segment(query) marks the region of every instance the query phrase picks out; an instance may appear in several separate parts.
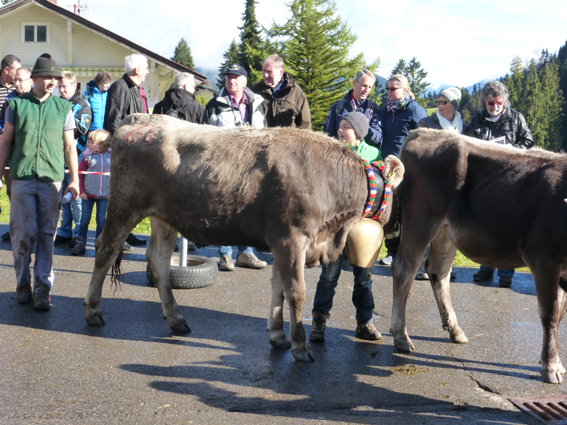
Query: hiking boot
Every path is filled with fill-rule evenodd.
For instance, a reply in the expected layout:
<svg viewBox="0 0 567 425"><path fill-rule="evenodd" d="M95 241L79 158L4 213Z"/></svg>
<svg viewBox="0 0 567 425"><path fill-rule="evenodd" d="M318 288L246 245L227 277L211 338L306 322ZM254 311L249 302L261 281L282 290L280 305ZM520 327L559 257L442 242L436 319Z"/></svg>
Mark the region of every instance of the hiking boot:
<svg viewBox="0 0 567 425"><path fill-rule="evenodd" d="M84 255L86 251L86 238L80 236L76 238L76 242L75 246L71 249L71 254L75 256Z"/></svg>
<svg viewBox="0 0 567 425"><path fill-rule="evenodd" d="M10 241L11 239L9 231L7 232L6 232L0 236L1 239L5 241Z"/></svg>
<svg viewBox="0 0 567 425"><path fill-rule="evenodd" d="M17 286L16 291L16 295L18 303L22 304L26 304L31 302L32 300L32 294L31 287L32 286L29 285L25 286Z"/></svg>
<svg viewBox="0 0 567 425"><path fill-rule="evenodd" d="M512 278L508 276L502 275L499 279L499 287L506 288L512 287L511 286L512 282Z"/></svg>
<svg viewBox="0 0 567 425"><path fill-rule="evenodd" d="M71 248L75 247L75 246L77 242L78 237L77 237L72 240L72 241L68 243L68 246Z"/></svg>
<svg viewBox="0 0 567 425"><path fill-rule="evenodd" d="M144 245L148 242L144 239L139 238L132 233L130 233L127 238L126 241L128 244L133 245Z"/></svg>
<svg viewBox="0 0 567 425"><path fill-rule="evenodd" d="M236 266L240 267L244 267L254 269L262 269L266 267L267 263L258 259L254 254L249 254L239 253L236 262Z"/></svg>
<svg viewBox="0 0 567 425"><path fill-rule="evenodd" d="M418 271L418 272L415 277L415 281L416 280L424 281L429 280L429 275L424 271Z"/></svg>
<svg viewBox="0 0 567 425"><path fill-rule="evenodd" d="M312 327L309 339L312 342L325 342L325 335L324 335L326 327L326 323L328 316L328 314L324 312L319 312L315 311L313 314Z"/></svg>
<svg viewBox="0 0 567 425"><path fill-rule="evenodd" d="M485 281L493 279L493 273L492 271L480 270L480 271L474 274L473 277L474 281Z"/></svg>
<svg viewBox="0 0 567 425"><path fill-rule="evenodd" d="M50 309L50 296L46 294L40 294L36 292L36 293L33 294L33 309L39 311L49 311Z"/></svg>
<svg viewBox="0 0 567 425"><path fill-rule="evenodd" d="M364 324L358 323L355 332L355 337L359 339L370 340L378 340L382 338L381 334L375 327L372 322Z"/></svg>
<svg viewBox="0 0 567 425"><path fill-rule="evenodd" d="M218 263L220 272L221 271L234 271L235 268L234 263L232 258L227 255L221 255L219 263Z"/></svg>
<svg viewBox="0 0 567 425"><path fill-rule="evenodd" d="M54 245L60 245L67 244L73 240L73 238L69 237L65 237L58 234L55 239L54 241Z"/></svg>
<svg viewBox="0 0 567 425"><path fill-rule="evenodd" d="M389 254L378 261L382 265L391 265L393 261L393 255Z"/></svg>
<svg viewBox="0 0 567 425"><path fill-rule="evenodd" d="M123 252L129 251L133 251L134 248L127 242L125 242L122 249Z"/></svg>

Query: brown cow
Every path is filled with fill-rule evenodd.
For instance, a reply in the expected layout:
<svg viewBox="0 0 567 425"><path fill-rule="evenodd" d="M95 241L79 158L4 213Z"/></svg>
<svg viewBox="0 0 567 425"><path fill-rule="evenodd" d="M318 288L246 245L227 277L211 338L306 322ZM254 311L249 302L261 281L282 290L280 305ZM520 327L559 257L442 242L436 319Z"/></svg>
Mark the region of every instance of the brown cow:
<svg viewBox="0 0 567 425"><path fill-rule="evenodd" d="M453 342L466 344L467 338L459 326L451 302L449 284L451 265L457 249L475 262L498 268L508 269L529 266L534 276L540 315L544 333L543 340L541 377L547 382L558 383L562 381L565 371L558 354L558 326L567 308L567 230L564 224L567 220L567 156L543 151L526 151L436 130L416 130L407 137L401 152L401 158L406 170L399 190L401 194L403 233L401 245L393 263L394 293L391 328L396 347L403 351L412 351L414 347L407 333L405 318L407 297L414 277L427 246L431 242L426 267L440 312L443 325L448 331Z"/></svg>
<svg viewBox="0 0 567 425"><path fill-rule="evenodd" d="M152 232L147 254L152 273L156 280L164 315L173 331L190 332L185 320L179 312L170 287L170 258L174 248L177 231L198 245L242 245L253 246L273 252L272 304L268 322L271 344L278 348L291 348L295 359L302 361L313 361L301 319L301 309L305 299L304 266L312 267L333 262L343 248L348 231L361 217L367 197L367 180L362 160L346 146L326 136L304 130L285 128L262 129L238 128L229 129L191 124L165 116L137 114L126 118L113 138L109 202L104 230L96 241L97 250L94 271L85 302L87 322L94 325L104 325L100 307L104 279L129 233L143 218L150 216ZM283 331L283 298L288 300L290 312L290 344ZM386 164L386 172L403 168L395 157ZM389 208L381 221L387 235L389 231Z"/></svg>

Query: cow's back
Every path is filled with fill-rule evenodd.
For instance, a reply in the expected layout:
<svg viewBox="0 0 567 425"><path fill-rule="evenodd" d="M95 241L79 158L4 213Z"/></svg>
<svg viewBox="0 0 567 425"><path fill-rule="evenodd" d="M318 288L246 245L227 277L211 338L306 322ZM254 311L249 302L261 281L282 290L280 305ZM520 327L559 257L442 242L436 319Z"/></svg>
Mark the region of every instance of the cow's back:
<svg viewBox="0 0 567 425"><path fill-rule="evenodd" d="M427 208L434 216L441 217L449 224L451 241L469 258L490 266L494 258L499 258L497 267L510 268L523 265L523 257L526 250L535 250L537 244L556 243L537 236L542 234L553 235L558 239L566 240L565 226L556 226L567 221L567 206L564 201L567 196L567 183L564 176L567 169L566 156L543 151L524 151L442 131L419 130L409 136L401 152L401 158L406 168L401 190L403 198L407 195L413 198L404 202L410 208ZM567 245L558 242L557 249L567 256Z"/></svg>
<svg viewBox="0 0 567 425"><path fill-rule="evenodd" d="M346 236L345 227L349 228L361 215L367 193L365 176L361 161L349 148L321 134L295 129L258 129L240 128L226 129L188 123L165 116L134 115L126 119L113 140L109 213L114 204L122 209L125 201L145 216L155 215L172 224L181 232L199 245L213 244L218 245L237 244L268 248L297 231L308 237L311 245L307 255L316 261L326 256L324 251L330 249L334 253Z"/></svg>

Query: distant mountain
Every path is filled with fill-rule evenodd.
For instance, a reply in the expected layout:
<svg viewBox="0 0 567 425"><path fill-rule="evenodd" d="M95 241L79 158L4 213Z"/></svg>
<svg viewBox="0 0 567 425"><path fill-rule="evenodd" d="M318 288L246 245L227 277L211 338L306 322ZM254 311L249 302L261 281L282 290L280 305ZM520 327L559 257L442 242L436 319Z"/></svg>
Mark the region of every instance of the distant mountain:
<svg viewBox="0 0 567 425"><path fill-rule="evenodd" d="M475 85L477 86L477 90L482 89L487 82L497 79L501 78L499 77L492 77L494 78L489 78L481 80L474 84L467 87L466 88L470 94L471 93L472 93ZM429 93L434 91L438 93L444 89L452 87L455 87L455 85L445 84L447 85L442 85L434 87L429 86L427 89L426 94L430 94Z"/></svg>

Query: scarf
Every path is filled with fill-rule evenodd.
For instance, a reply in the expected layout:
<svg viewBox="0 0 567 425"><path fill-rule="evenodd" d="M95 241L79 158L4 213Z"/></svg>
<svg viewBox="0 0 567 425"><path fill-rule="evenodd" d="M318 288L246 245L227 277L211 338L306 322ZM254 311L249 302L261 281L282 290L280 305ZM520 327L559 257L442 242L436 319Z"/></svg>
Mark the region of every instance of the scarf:
<svg viewBox="0 0 567 425"><path fill-rule="evenodd" d="M393 101L387 100L387 110L391 112L394 114L399 110L403 109L411 100L409 93L408 93L401 99L395 100Z"/></svg>
<svg viewBox="0 0 567 425"><path fill-rule="evenodd" d="M446 130L461 134L463 130L463 123L461 118L461 114L457 111L455 111L455 115L452 122L443 117L437 110L436 115L443 130Z"/></svg>

